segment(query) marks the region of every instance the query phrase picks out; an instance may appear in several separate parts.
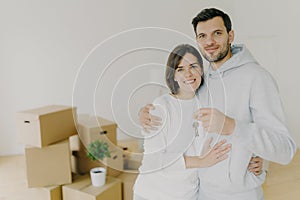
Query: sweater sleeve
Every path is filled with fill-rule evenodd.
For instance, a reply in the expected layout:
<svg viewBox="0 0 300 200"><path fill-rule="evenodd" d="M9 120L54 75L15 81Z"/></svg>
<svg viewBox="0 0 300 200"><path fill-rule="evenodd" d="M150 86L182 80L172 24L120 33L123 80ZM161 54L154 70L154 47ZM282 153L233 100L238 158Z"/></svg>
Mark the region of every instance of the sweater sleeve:
<svg viewBox="0 0 300 200"><path fill-rule="evenodd" d="M252 122L249 123L236 120L236 126L234 133L238 137L240 137L245 144L245 146L255 154L267 160L282 164L288 164L292 159L296 151L296 145L286 125L284 113L280 97L278 91L276 83L268 72L262 70L262 73L258 74L252 84L250 99L250 110L252 117Z"/></svg>
<svg viewBox="0 0 300 200"><path fill-rule="evenodd" d="M141 172L149 172L163 169L164 170L181 170L185 169L185 163L183 153L179 152L170 151L170 147L167 145L171 142L168 139L168 134L170 122L170 116L169 118L170 113L166 105L163 101L155 100L153 104L154 104L155 108L150 114L158 116L162 119L162 126L157 129L159 130L150 131L150 133L141 132L144 136L144 151L142 165L140 169Z"/></svg>

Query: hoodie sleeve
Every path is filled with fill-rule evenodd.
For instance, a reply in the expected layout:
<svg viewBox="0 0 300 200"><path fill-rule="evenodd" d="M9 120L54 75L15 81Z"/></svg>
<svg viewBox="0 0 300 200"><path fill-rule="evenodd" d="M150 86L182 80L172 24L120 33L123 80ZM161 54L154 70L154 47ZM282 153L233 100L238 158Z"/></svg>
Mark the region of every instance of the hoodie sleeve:
<svg viewBox="0 0 300 200"><path fill-rule="evenodd" d="M251 124L236 120L236 126L234 133L238 137L240 137L247 147L255 154L267 160L282 164L287 164L292 160L297 148L295 143L286 125L284 113L277 86L271 75L262 69L257 75L252 83L250 99L250 110L253 121Z"/></svg>
<svg viewBox="0 0 300 200"><path fill-rule="evenodd" d="M141 133L145 136L144 139L144 151L142 165L139 172L149 172L163 169L169 171L178 170L182 170L186 169L185 164L184 158L183 154L179 152L169 151L170 147L169 145L170 141L168 141L168 134L170 124L169 119L170 121L170 110L167 109L165 102L156 99L153 104L156 108L150 112L152 113L150 114L158 116L162 119L162 126L157 129L159 130L154 130L149 133L143 132ZM170 146L176 145L175 143Z"/></svg>

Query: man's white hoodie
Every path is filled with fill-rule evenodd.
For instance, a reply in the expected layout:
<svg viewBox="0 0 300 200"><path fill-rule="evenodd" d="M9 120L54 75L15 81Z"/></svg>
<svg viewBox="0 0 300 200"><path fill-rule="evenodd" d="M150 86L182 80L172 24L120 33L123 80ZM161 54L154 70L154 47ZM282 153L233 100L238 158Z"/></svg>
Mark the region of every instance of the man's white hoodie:
<svg viewBox="0 0 300 200"><path fill-rule="evenodd" d="M248 171L247 167L252 156L255 155L267 160L282 164L288 164L292 159L296 151L296 145L287 128L283 109L277 86L270 73L261 67L244 45L232 45L231 49L233 56L218 69L214 71L210 66L205 77L205 84L199 91L199 98L203 107L209 107L216 108L235 120L236 124L235 130L231 135L218 137L217 133L209 134L215 138L221 139L225 138L233 145L228 159L208 168L200 169L200 189L203 191L208 191L216 193L225 193L230 194L229 199L236 194L239 198L246 198L238 195L259 188L264 181L265 173L257 177ZM213 198L222 198L222 196L211 197ZM255 200L254 196L249 198Z"/></svg>

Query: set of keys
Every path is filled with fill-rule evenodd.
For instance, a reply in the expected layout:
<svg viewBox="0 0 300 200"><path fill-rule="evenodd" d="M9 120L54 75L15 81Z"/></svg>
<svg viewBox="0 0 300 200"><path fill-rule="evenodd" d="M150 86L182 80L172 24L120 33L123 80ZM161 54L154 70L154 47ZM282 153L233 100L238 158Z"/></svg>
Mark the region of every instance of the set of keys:
<svg viewBox="0 0 300 200"><path fill-rule="evenodd" d="M198 121L194 121L193 123L193 127L195 132L195 136L199 136L198 130L199 124L199 122Z"/></svg>

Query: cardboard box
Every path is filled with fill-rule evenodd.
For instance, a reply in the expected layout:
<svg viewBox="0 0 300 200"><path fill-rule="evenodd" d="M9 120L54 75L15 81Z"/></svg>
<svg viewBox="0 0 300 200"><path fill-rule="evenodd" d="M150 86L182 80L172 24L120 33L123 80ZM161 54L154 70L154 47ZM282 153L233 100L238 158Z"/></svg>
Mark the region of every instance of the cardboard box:
<svg viewBox="0 0 300 200"><path fill-rule="evenodd" d="M71 152L76 151L80 151L81 147L81 142L79 138L78 134L74 135L73 135L69 137L70 147Z"/></svg>
<svg viewBox="0 0 300 200"><path fill-rule="evenodd" d="M123 148L125 148L125 150L132 152L143 152L143 140L141 139L126 139L122 140L118 140L117 144L119 144L117 145Z"/></svg>
<svg viewBox="0 0 300 200"><path fill-rule="evenodd" d="M142 163L143 155L142 153L136 153L125 151L124 156L124 170L139 170L139 166L140 167Z"/></svg>
<svg viewBox="0 0 300 200"><path fill-rule="evenodd" d="M100 187L95 187L91 185L90 175L84 175L86 176L78 177L74 180L72 184L66 185L63 186L63 199L66 200L122 200L121 187L121 181L118 179L110 177L106 177L106 184Z"/></svg>
<svg viewBox="0 0 300 200"><path fill-rule="evenodd" d="M59 184L58 186L53 186L37 188L30 188L30 189L26 195L27 196L23 199L38 200L62 200L62 188Z"/></svg>
<svg viewBox="0 0 300 200"><path fill-rule="evenodd" d="M124 156L123 154L124 160L124 170L138 170L142 162L143 157L142 142L141 140L133 139L128 139L126 140L120 140L118 141L118 145L124 149Z"/></svg>
<svg viewBox="0 0 300 200"><path fill-rule="evenodd" d="M105 158L103 161L99 160L92 161L87 157L87 153L85 148L82 144L81 146L81 150L75 153L74 155L76 156L77 160L78 167L77 168L79 172L79 174L82 174L89 173L90 170L95 167L103 167L107 169L107 175L110 176L115 177L117 176L123 171L124 165L123 150L120 148L116 146L110 146L109 148L111 152L111 158Z"/></svg>
<svg viewBox="0 0 300 200"><path fill-rule="evenodd" d="M76 108L71 107L67 106L55 105L50 105L44 107L23 111L17 113L17 129L20 142L24 144L39 147L44 147L59 141L66 139L70 136L76 134L77 132L75 124L76 120Z"/></svg>
<svg viewBox="0 0 300 200"><path fill-rule="evenodd" d="M76 156L75 157L76 153L74 156L74 154L72 151L73 155L71 155L71 169L72 173L76 174L80 174L80 172L78 168L78 160Z"/></svg>
<svg viewBox="0 0 300 200"><path fill-rule="evenodd" d="M26 170L27 176L28 187L41 187L55 185L59 185L69 183L71 183L72 179L71 164L71 155L69 147L69 140L64 140L64 141L41 148L33 147L26 147L25 150Z"/></svg>
<svg viewBox="0 0 300 200"><path fill-rule="evenodd" d="M80 139L84 146L88 146L88 144L96 140L104 140L108 142L108 143L112 145L116 145L116 134L117 124L113 122L103 118L95 116L86 115L80 114L82 115L78 115L78 125L77 123L78 133Z"/></svg>
<svg viewBox="0 0 300 200"><path fill-rule="evenodd" d="M116 134L117 124L113 122L103 118L96 116L92 116L84 114L80 114L82 115L78 115L78 121L77 125L80 142L80 150L74 154L76 156L78 165L78 170L80 174L90 173L89 172L92 168L101 166L107 168L107 174L114 177L120 174L123 169L124 162L123 159L123 150L116 145ZM98 140L105 141L108 143L111 154L111 158L106 158L102 161L92 161L87 157L87 153L86 149L88 145L92 142Z"/></svg>
<svg viewBox="0 0 300 200"><path fill-rule="evenodd" d="M133 200L133 187L135 183L136 179L138 175L137 171L135 170L126 170L126 172L124 172L117 177L119 179L122 181L122 200Z"/></svg>

